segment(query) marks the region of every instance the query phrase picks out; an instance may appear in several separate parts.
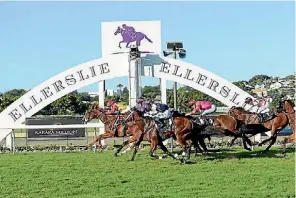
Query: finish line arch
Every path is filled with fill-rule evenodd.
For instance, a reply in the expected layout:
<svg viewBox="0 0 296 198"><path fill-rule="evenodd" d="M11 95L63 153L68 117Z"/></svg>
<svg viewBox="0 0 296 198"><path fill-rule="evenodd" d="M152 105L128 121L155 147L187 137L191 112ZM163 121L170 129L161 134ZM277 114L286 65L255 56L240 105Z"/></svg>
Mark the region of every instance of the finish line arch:
<svg viewBox="0 0 296 198"><path fill-rule="evenodd" d="M78 65L56 75L45 81L28 92L13 103L3 111L0 113L0 126L10 126L14 124L20 124L24 122L26 117L30 117L54 101L71 92L99 81L120 77L128 76L129 68L128 56L125 54L116 54L97 59ZM174 81L191 87L200 91L220 101L228 106L241 105L246 97L251 97L249 94L234 85L230 82L204 69L189 63L179 60L168 58L163 58L156 54L157 55L147 55L141 59L144 59L142 67L150 66L153 68L152 77L161 78L161 79ZM0 141L10 134L11 129L0 129ZM148 56L150 61L145 61Z"/></svg>

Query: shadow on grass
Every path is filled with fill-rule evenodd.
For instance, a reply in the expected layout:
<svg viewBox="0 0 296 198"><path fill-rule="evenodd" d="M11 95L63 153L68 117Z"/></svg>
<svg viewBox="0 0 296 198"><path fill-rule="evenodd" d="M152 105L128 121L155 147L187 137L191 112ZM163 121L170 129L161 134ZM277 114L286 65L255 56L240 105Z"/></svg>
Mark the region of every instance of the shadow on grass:
<svg viewBox="0 0 296 198"><path fill-rule="evenodd" d="M248 151L240 150L236 150L229 152L225 151L227 150L222 149L222 152L218 153L211 153L203 158L203 160L215 160L228 159L232 159L237 158L235 159L252 158L286 158L288 153L295 153L295 149L293 148L287 148L286 151L286 153L282 153L282 150L279 149L275 150L270 150L265 153L264 154L263 150Z"/></svg>

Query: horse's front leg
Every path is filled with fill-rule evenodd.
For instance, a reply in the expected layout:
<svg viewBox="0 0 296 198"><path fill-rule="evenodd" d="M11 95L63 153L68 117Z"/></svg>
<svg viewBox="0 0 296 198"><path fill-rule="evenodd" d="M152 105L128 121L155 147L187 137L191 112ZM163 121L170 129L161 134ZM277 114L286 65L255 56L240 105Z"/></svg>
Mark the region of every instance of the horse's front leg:
<svg viewBox="0 0 296 198"><path fill-rule="evenodd" d="M157 145L159 144L158 141L157 136L153 136L151 139L150 150L149 155L154 158L159 159L161 158L159 156L155 154L156 148L157 150Z"/></svg>
<svg viewBox="0 0 296 198"><path fill-rule="evenodd" d="M127 42L126 47L126 48L130 48L129 47L130 42Z"/></svg>
<svg viewBox="0 0 296 198"><path fill-rule="evenodd" d="M115 137L115 136L114 132L110 131L107 131L106 133L99 135L98 139L97 143L98 141L98 148L99 146L101 153L103 150L103 149L101 141L104 139Z"/></svg>
<svg viewBox="0 0 296 198"><path fill-rule="evenodd" d="M124 41L120 41L119 43L119 47L121 50L121 43L125 42Z"/></svg>
<svg viewBox="0 0 296 198"><path fill-rule="evenodd" d="M245 138L246 138L244 134L242 138L243 142L243 146L246 150L251 151L252 151L249 147L248 148L246 142Z"/></svg>
<svg viewBox="0 0 296 198"><path fill-rule="evenodd" d="M134 161L136 154L139 148L139 146L141 143L143 139L143 134L141 134L141 135L137 140L134 150L133 157L132 155L131 161Z"/></svg>

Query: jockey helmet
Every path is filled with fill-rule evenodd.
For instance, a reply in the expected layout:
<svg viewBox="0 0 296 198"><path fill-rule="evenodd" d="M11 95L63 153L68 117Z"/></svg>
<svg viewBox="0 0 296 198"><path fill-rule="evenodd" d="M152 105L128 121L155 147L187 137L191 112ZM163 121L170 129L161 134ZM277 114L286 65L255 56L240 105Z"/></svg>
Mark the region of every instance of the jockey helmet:
<svg viewBox="0 0 296 198"><path fill-rule="evenodd" d="M112 106L115 102L113 100L109 100L107 103L108 108L109 107Z"/></svg>
<svg viewBox="0 0 296 198"><path fill-rule="evenodd" d="M137 100L137 103L141 103L144 102L144 98L143 97L139 97Z"/></svg>
<svg viewBox="0 0 296 198"><path fill-rule="evenodd" d="M190 106L194 105L195 101L196 102L194 99L190 99L188 102L189 107Z"/></svg>
<svg viewBox="0 0 296 198"><path fill-rule="evenodd" d="M249 104L248 103L252 102L252 98L251 97L247 97L245 100L245 103Z"/></svg>

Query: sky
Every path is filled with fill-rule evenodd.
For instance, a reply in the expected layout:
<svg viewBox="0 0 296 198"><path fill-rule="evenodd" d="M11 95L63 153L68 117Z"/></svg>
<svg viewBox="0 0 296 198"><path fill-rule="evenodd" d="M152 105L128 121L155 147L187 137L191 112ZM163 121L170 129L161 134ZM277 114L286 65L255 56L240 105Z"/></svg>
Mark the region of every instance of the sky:
<svg viewBox="0 0 296 198"><path fill-rule="evenodd" d="M0 93L16 88L30 89L51 77L73 66L101 57L101 22L116 21L138 21L161 20L162 46L164 50L166 41L182 40L188 55L184 61L200 66L230 81L247 80L258 74L283 77L294 73L295 67L295 2L255 2L250 2L0 2ZM107 89L115 89L119 83L127 86L127 78L117 78L107 81L106 85ZM157 85L159 80L151 78L144 78L143 85ZM98 85L94 84L78 91L98 92Z"/></svg>

